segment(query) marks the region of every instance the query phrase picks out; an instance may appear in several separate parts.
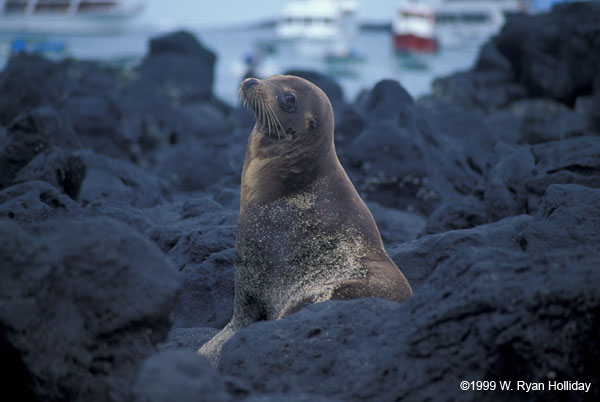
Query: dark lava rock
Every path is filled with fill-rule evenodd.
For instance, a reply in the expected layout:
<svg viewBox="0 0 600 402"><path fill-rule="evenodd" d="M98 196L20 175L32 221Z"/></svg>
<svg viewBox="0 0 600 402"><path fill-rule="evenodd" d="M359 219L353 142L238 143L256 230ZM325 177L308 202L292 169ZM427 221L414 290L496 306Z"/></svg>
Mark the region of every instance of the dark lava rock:
<svg viewBox="0 0 600 402"><path fill-rule="evenodd" d="M192 198L188 200L162 204L149 208L134 207L127 203L110 201L95 201L88 204L83 211L89 216L107 216L128 224L157 245L174 264L183 280L183 284L172 316L175 328L209 327L222 328L232 316L234 287L233 271L234 249L237 219L237 211L224 208L212 199L205 196Z"/></svg>
<svg viewBox="0 0 600 402"><path fill-rule="evenodd" d="M585 135L587 130L584 116L558 102L546 99L529 99L515 101L506 108L491 114L487 119L489 125L493 128L493 132L505 141L529 144L534 144L570 138ZM518 138L511 139L507 134L513 135L517 134Z"/></svg>
<svg viewBox="0 0 600 402"><path fill-rule="evenodd" d="M77 199L84 179L87 172L87 168L79 157L71 155L59 148L53 146L40 153L35 157L23 168L18 173L12 182L17 183L21 183L38 180L47 182L63 192L73 199Z"/></svg>
<svg viewBox="0 0 600 402"><path fill-rule="evenodd" d="M417 240L399 244L387 250L389 255L404 274L414 290L418 290L429 276L443 263L461 250L470 250L477 247L495 247L506 250L521 251L518 240L520 235L532 219L528 214L504 219L494 223L482 225L469 229L456 230L425 236Z"/></svg>
<svg viewBox="0 0 600 402"><path fill-rule="evenodd" d="M423 139L422 150L427 156L426 165L435 189L440 193L442 198L454 198L458 196L471 195L480 191L483 178L491 166L493 159L493 150L497 140L493 135L493 131L484 119L476 113L462 109L453 104L433 99L426 99L418 101L418 110L422 117L421 125L426 127L421 129Z"/></svg>
<svg viewBox="0 0 600 402"><path fill-rule="evenodd" d="M150 207L169 200L171 196L171 190L167 182L149 174L140 168L127 162L100 155L90 150L76 151L73 155L79 158L86 170L86 175L79 194L79 200L83 206L98 200L120 201L139 208Z"/></svg>
<svg viewBox="0 0 600 402"><path fill-rule="evenodd" d="M12 183L17 173L39 154L53 146L59 147L65 150L72 150L81 148L81 144L68 119L51 108L41 108L33 110L27 110L21 113L11 124L8 128L6 142L0 152L0 188L4 188Z"/></svg>
<svg viewBox="0 0 600 402"><path fill-rule="evenodd" d="M483 203L477 198L470 196L460 197L462 198L451 199L446 201L437 208L429 217L422 233L426 235L460 229L466 229L487 223L487 214Z"/></svg>
<svg viewBox="0 0 600 402"><path fill-rule="evenodd" d="M550 184L565 184L572 183L594 188L600 188L600 135L592 137L581 137L560 141L555 141L533 146L531 150L534 160L534 166L530 177L526 182L526 186L529 193L528 206L529 213L536 213L541 198Z"/></svg>
<svg viewBox="0 0 600 402"><path fill-rule="evenodd" d="M540 209L535 216L523 215L503 219L495 223L478 226L470 229L458 230L426 236L416 240L400 244L388 249L388 253L407 278L413 289L418 289L426 278L445 261L461 250L468 250L474 247L491 247L514 251L526 251L530 253L543 253L548 250L571 249L584 245L597 248L600 243L600 189L593 189L577 185L550 185L542 198Z"/></svg>
<svg viewBox="0 0 600 402"><path fill-rule="evenodd" d="M125 401L130 399L131 388L141 361L156 350L154 346L165 338L170 326L169 318L180 283L170 262L151 244L125 225L103 218L76 220L58 219L35 225L27 226L4 220L0 222L0 265L3 271L0 286L0 319L5 329L5 337L13 349L19 351L37 397L41 400L88 401L92 400Z"/></svg>
<svg viewBox="0 0 600 402"><path fill-rule="evenodd" d="M229 321L233 313L234 279L234 251L236 228L234 224L213 226L205 225L195 225L194 229L183 230L179 232L173 247L166 253L179 269L184 281L183 288L173 315L174 327L212 327L223 328Z"/></svg>
<svg viewBox="0 0 600 402"><path fill-rule="evenodd" d="M0 74L0 124L8 126L23 110L55 105L67 98L69 85L64 85L68 78L67 72L60 63L52 62L40 56L21 53L11 58L6 67Z"/></svg>
<svg viewBox="0 0 600 402"><path fill-rule="evenodd" d="M600 188L593 189L575 184L567 184L565 185L552 185L548 187L535 217L519 237L519 243L523 251L543 253L548 250L554 250L568 248L575 248L582 245L588 245L597 249L600 245Z"/></svg>
<svg viewBox="0 0 600 402"><path fill-rule="evenodd" d="M225 381L205 358L191 351L175 350L164 350L148 358L144 362L133 387L134 401L139 402L163 402L167 401L190 402L223 402L232 401L231 397L227 392Z"/></svg>
<svg viewBox="0 0 600 402"><path fill-rule="evenodd" d="M197 352L203 344L207 342L220 331L218 329L209 327L202 327L186 328L180 327L178 328L174 328L170 331L166 340L160 344L160 349L183 349Z"/></svg>
<svg viewBox="0 0 600 402"><path fill-rule="evenodd" d="M550 14L530 15L523 14L510 16L500 33L494 39L497 48L510 62L517 82L526 88L530 97L548 97L573 107L578 96L592 93L594 80L600 71L600 34L598 30L598 22L600 18L600 4L593 2L576 2L555 6Z"/></svg>
<svg viewBox="0 0 600 402"><path fill-rule="evenodd" d="M596 251L580 249L534 256L495 249L477 249L459 253L439 267L424 286L408 301L402 305L382 300L368 299L345 302L331 301L312 305L282 320L256 323L241 330L224 346L220 361L220 371L246 381L256 392L290 394L301 392L348 401L424 401L482 400L482 392L461 391L459 385L462 380L501 379L511 381L515 390L517 380L540 381L572 379L595 383L600 380L596 362L600 355L594 341L600 334L600 297L597 291L600 257ZM599 389L592 389L590 395L572 391L558 395L552 392L525 393L520 391L506 392L506 400L560 400L564 397L576 401L591 400L600 397Z"/></svg>
<svg viewBox="0 0 600 402"><path fill-rule="evenodd" d="M412 98L397 81L383 80L376 85L366 98L364 106L365 120L365 128L348 146L344 151L345 167L362 195L369 200L377 202L384 206L413 211L428 212L435 195L431 195L427 190L428 179L423 152L418 142L419 138L418 118Z"/></svg>
<svg viewBox="0 0 600 402"><path fill-rule="evenodd" d="M178 104L210 100L212 96L212 86L214 78L214 66L216 59L215 54L201 45L190 32L180 31L152 39L150 43L150 52L143 61L139 68L139 80L136 86L136 91L146 92L150 91L168 98Z"/></svg>
<svg viewBox="0 0 600 402"><path fill-rule="evenodd" d="M397 209L384 207L375 202L368 202L367 205L375 220L383 241L386 246L416 239L423 229L427 220L418 214L402 211Z"/></svg>
<svg viewBox="0 0 600 402"><path fill-rule="evenodd" d="M51 218L64 217L75 217L83 215L83 211L80 205L48 183L40 181L30 181L21 184L17 184L0 191L0 217L14 220L20 222L37 223Z"/></svg>
<svg viewBox="0 0 600 402"><path fill-rule="evenodd" d="M522 214L528 212L528 200L529 196L526 184L530 177L534 167L534 158L529 147L519 146L512 146L504 144L499 144L494 150L498 156L499 162L488 172L485 184L483 200L485 205L486 214L489 221L496 221L503 218Z"/></svg>
<svg viewBox="0 0 600 402"><path fill-rule="evenodd" d="M207 190L211 188L221 188L228 184L232 184L238 187L240 182L241 170L244 160L245 144L232 139L231 143L218 143L199 140L171 147L158 155L154 170L156 175L171 182L177 190L186 192Z"/></svg>
<svg viewBox="0 0 600 402"><path fill-rule="evenodd" d="M475 71L459 72L446 77L435 79L432 85L432 93L437 97L446 101L457 105L466 109L484 112L490 112L508 105L515 100L526 97L526 90L521 86L513 81L514 77L505 71L489 70L482 71Z"/></svg>

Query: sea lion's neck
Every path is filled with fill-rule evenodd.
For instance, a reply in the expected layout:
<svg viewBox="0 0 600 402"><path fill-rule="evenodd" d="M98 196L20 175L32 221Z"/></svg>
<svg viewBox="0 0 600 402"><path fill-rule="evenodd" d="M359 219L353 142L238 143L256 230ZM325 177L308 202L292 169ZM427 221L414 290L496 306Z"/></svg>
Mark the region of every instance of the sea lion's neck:
<svg viewBox="0 0 600 402"><path fill-rule="evenodd" d="M308 187L326 172L337 171L339 163L336 156L333 141L324 141L320 144L297 141L292 141L265 145L259 133L253 131L247 148L242 175L241 196L244 203L264 203L288 196Z"/></svg>

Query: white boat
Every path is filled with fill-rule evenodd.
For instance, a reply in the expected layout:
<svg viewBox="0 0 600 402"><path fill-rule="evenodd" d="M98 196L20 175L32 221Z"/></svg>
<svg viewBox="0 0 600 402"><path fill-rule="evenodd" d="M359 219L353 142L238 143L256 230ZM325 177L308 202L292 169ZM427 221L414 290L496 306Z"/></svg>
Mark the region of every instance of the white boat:
<svg viewBox="0 0 600 402"><path fill-rule="evenodd" d="M393 28L394 45L397 51L422 52L433 52L439 47L477 46L499 31L504 23L507 14L525 12L525 7L522 0L401 0L392 24Z"/></svg>
<svg viewBox="0 0 600 402"><path fill-rule="evenodd" d="M432 3L421 0L403 0L399 4L392 22L393 44L396 51L400 53L432 53L438 50L438 44L435 33L435 9Z"/></svg>
<svg viewBox="0 0 600 402"><path fill-rule="evenodd" d="M132 19L141 13L144 8L144 2L137 0L126 1L110 0L0 0L0 32L7 33L32 34L47 34L108 35L121 33Z"/></svg>
<svg viewBox="0 0 600 402"><path fill-rule="evenodd" d="M524 3L520 0L441 0L436 7L435 32L441 46L448 47L461 46L470 43L474 45L480 44L499 31L504 24L506 15L512 13L520 13L525 11Z"/></svg>
<svg viewBox="0 0 600 402"><path fill-rule="evenodd" d="M334 41L348 39L357 32L357 25L355 18L358 2L353 0L306 0L304 1L291 1L284 8L281 19L277 23L275 31L278 39L285 40Z"/></svg>

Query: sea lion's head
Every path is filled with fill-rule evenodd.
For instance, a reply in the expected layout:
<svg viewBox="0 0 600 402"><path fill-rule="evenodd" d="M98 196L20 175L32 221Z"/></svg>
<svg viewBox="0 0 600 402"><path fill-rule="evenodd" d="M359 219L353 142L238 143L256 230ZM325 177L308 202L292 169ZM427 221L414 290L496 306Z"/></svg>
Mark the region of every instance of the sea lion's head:
<svg viewBox="0 0 600 402"><path fill-rule="evenodd" d="M255 131L265 136L265 144L274 144L311 141L312 142L333 141L333 113L330 101L323 91L315 85L304 79L296 76L276 75L264 80L249 78L243 81L240 86L240 98L243 104L254 112L256 119Z"/></svg>

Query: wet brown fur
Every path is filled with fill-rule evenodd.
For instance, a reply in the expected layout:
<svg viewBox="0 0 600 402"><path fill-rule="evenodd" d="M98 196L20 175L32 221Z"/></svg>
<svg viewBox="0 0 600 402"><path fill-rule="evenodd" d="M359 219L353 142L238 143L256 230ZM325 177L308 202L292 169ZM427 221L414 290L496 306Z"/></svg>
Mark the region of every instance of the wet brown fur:
<svg viewBox="0 0 600 402"><path fill-rule="evenodd" d="M242 83L240 94L243 102L255 112L257 122L249 138L242 175L241 200L236 247L234 315L229 324L199 351L216 362L222 346L238 329L256 321L282 318L309 304L325 300L376 297L402 302L412 294L410 286L403 275L386 253L374 219L347 176L336 156L333 137L334 117L329 99L318 87L303 79L291 76L274 76L251 87ZM293 94L297 100L292 110L281 104L286 94Z"/></svg>

